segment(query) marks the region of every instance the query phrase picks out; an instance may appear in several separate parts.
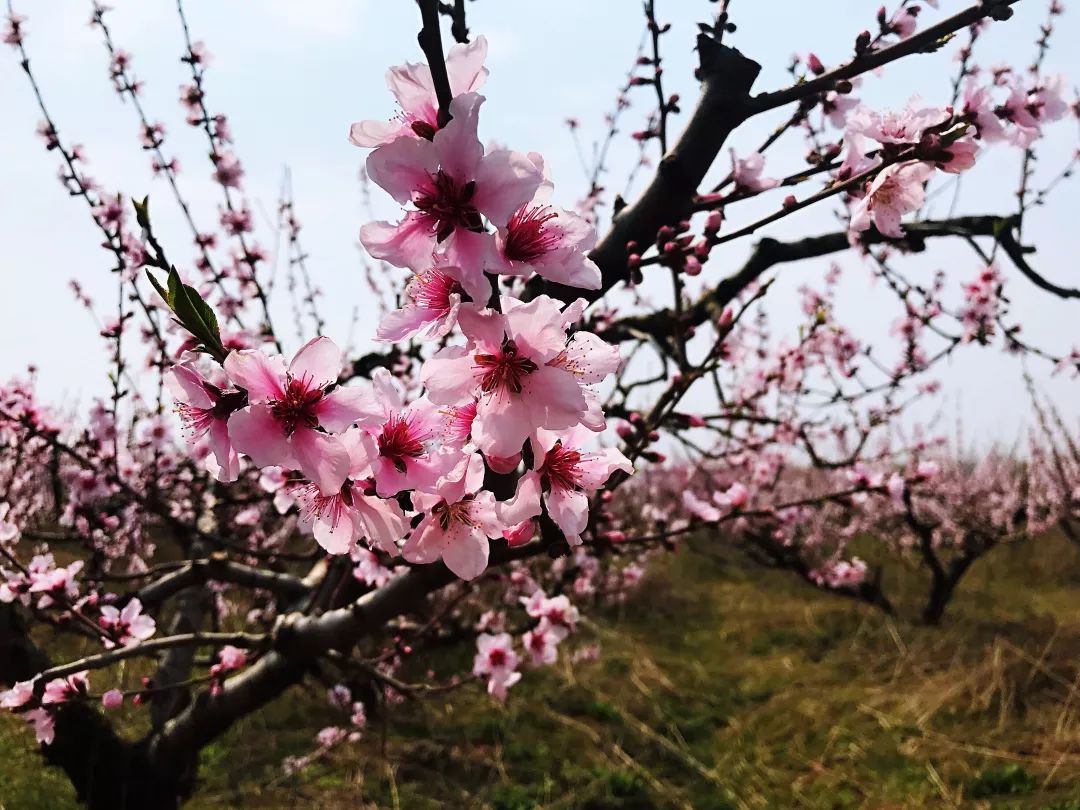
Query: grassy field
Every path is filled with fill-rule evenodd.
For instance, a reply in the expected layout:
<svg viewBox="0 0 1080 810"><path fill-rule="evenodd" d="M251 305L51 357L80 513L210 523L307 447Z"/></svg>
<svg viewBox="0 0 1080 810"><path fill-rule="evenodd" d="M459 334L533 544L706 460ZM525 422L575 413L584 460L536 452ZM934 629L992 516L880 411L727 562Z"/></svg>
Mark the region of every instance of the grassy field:
<svg viewBox="0 0 1080 810"><path fill-rule="evenodd" d="M599 662L529 673L504 708L493 704L474 687L420 704L402 704L371 723L363 742L334 751L297 776L283 777L281 758L310 751L313 732L330 721L320 688L285 701L246 721L204 754L204 783L190 807L325 808L395 807L590 808L1034 808L1080 810L1080 552L1060 539L1049 538L1034 546L999 549L975 565L940 628L923 628L816 591L781 572L761 571L733 555L679 554L657 567L632 602L592 616L579 640L596 640L604 650ZM43 773L20 725L6 719L0 723L0 802L5 810L69 807L73 799L60 774ZM893 570L886 579L903 602L916 596L916 573Z"/></svg>

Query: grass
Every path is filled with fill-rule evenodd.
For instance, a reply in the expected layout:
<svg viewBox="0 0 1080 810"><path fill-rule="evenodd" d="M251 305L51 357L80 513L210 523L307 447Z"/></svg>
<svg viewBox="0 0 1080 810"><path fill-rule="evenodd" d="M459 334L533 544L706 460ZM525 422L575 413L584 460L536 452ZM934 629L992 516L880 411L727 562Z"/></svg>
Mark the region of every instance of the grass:
<svg viewBox="0 0 1080 810"><path fill-rule="evenodd" d="M940 629L923 628L817 591L781 572L763 571L734 556L685 552L660 563L634 600L591 616L577 643L598 640L604 653L597 663L570 665L565 654L556 667L528 674L501 708L476 689L395 707L372 721L362 742L332 752L295 777L282 777L281 758L309 752L315 731L333 721L319 688L297 693L244 722L203 754L203 784L190 807L329 808L385 807L600 808L975 808L1080 810L1080 552L1052 536L1030 546L999 548L972 567ZM9 810L68 807L72 795L59 775L40 769L23 728L9 719L0 723L0 805ZM890 572L887 584L910 612L916 604L918 573L901 569ZM438 664L443 672L466 665L468 650Z"/></svg>

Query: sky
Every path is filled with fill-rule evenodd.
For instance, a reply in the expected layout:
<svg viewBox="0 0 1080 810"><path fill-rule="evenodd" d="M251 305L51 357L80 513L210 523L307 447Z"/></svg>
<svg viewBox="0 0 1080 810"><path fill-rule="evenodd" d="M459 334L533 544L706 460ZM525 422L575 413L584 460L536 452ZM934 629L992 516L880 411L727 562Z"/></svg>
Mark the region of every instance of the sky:
<svg viewBox="0 0 1080 810"><path fill-rule="evenodd" d="M194 36L214 54L206 78L208 108L228 114L263 246L274 251L272 222L284 168L289 167L309 265L325 296L322 305L331 338L348 343L356 311L356 350L367 351L365 336L374 332L375 308L363 279L356 237L366 215L357 178L365 153L347 142L348 125L354 120L388 118L395 112L383 75L391 64L423 60L415 41L419 14L413 2L377 0L189 0L185 5ZM39 368L39 389L49 402L84 403L107 392L108 355L89 314L74 301L67 284L76 278L97 303L115 299L111 263L83 206L56 182L57 161L33 132L40 116L12 50L0 50L0 276L6 281L0 307L0 379L22 373L31 362ZM481 139L543 154L555 183L555 200L569 208L582 194L586 182L565 119L576 118L586 149L605 132L603 119L636 53L644 26L639 4L628 0L477 0L468 4L471 32L488 37L490 77L481 118ZM92 177L129 197L151 196L156 228L175 262L189 261L190 236L162 179L154 177L139 146L135 112L115 95L108 80L108 62L99 31L88 26L90 3L73 0L13 0L16 11L29 16L27 45L35 73L64 140L83 144ZM117 45L131 53L149 115L167 125L166 152L181 159L180 183L204 228L216 221L219 192L211 183L202 134L184 124L177 90L187 79L180 26L172 0L112 0L109 20ZM847 59L858 31L873 27L878 0L732 4L737 30L726 41L763 65L756 92L786 87L791 54L813 51L829 66ZM1011 442L1029 423L1029 406L1018 359L973 346L940 370L945 394L932 406L960 422L971 440ZM1044 275L1063 285L1080 286L1076 216L1080 182L1063 183L1025 225L1025 240L1039 246L1031 261ZM938 53L906 60L864 80L856 94L874 108L899 108L915 93L928 104L948 103L955 46ZM1080 344L1080 301L1062 302L1036 289L1006 266L1011 307L1028 340L1059 353ZM693 43L697 22L709 19L717 6L705 0L657 0L658 14L673 25L663 41L666 90L682 95L684 112L670 126L680 130L696 96ZM856 257L842 257L846 281L838 304L840 318L865 340L884 336L900 308ZM995 146L963 181L956 213L1011 213L1021 156L1013 149ZM1046 2L1020 0L1013 20L991 28L981 44L979 63L1029 63ZM953 240L906 264L921 279L942 268L953 290L981 270L969 249ZM819 282L830 263L821 259L785 266L769 307L776 324L796 322L799 284ZM1046 70L1080 78L1080 11L1060 19ZM791 239L836 230L835 209L825 204L787 218L757 235ZM1078 143L1076 122L1057 125L1041 148L1036 185L1060 170ZM1079 383L1034 362L1029 370L1070 419L1080 417ZM714 282L739 266L753 245L752 238L719 249L695 287ZM794 136L769 152L766 174L780 176L802 169L803 140ZM613 145L607 184L621 191L639 152L625 136ZM728 142L740 155L749 152L786 113L756 117ZM655 97L648 87L633 90L621 127L625 134L641 128ZM289 350L297 348L288 301L282 296L272 310ZM776 209L776 196L732 212L731 228ZM932 199L929 215L946 216L953 193L950 188ZM942 11L924 10L924 24L962 7L960 0L941 0ZM395 205L376 190L375 207L379 217L394 217ZM720 177L729 167L725 153L713 170Z"/></svg>

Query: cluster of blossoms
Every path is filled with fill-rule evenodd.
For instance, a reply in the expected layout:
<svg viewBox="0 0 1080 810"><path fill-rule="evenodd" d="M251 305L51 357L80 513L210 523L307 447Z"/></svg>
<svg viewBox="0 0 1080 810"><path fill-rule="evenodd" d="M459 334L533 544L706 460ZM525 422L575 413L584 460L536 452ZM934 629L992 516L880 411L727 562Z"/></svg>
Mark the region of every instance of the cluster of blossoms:
<svg viewBox="0 0 1080 810"><path fill-rule="evenodd" d="M524 659L515 651L513 636L504 630L506 619L504 613L484 614L479 624L482 631L477 640L477 652L474 660L473 675L487 679L487 692L500 701L505 701L508 689L521 679L521 673L517 671L522 662L534 667L554 664L558 657L558 646L575 629L580 614L565 594L548 598L539 588L530 597L522 597L520 601L532 625L520 638Z"/></svg>
<svg viewBox="0 0 1080 810"><path fill-rule="evenodd" d="M33 724L38 743L51 744L55 737L55 720L56 714L64 704L84 698L89 691L89 680L86 671L63 678L57 678L47 682L42 686L38 679L15 683L11 689L0 693L0 708L8 709L18 714L26 721Z"/></svg>
<svg viewBox="0 0 1080 810"><path fill-rule="evenodd" d="M855 178L879 166L886 166L863 185L850 189L850 196L859 198L852 206L849 226L853 240L873 224L885 236L900 238L904 233L900 223L902 216L923 207L926 185L936 170L957 174L973 167L980 145L1006 141L1025 149L1042 134L1042 126L1062 119L1070 108L1064 97L1064 76L1035 80L1018 76L1008 82L1009 97L1001 104L993 104L992 89L981 85L974 75L965 82L962 106L955 108L920 107L919 99L913 98L901 112L879 112L859 104L844 118L844 141L848 150L836 176L840 182ZM999 73L994 84L1006 82Z"/></svg>
<svg viewBox="0 0 1080 810"><path fill-rule="evenodd" d="M372 255L412 272L403 307L386 315L378 331L383 340L449 338L457 328L464 341L438 349L419 369L425 392L416 398L387 369L378 369L368 384L342 384L343 354L328 337L313 338L290 360L255 349L232 350L215 371L192 358L170 369L166 378L192 439L205 445L207 469L223 482L240 476L242 454L258 467L285 470L286 490L300 503L301 521L330 554L352 553L361 537L380 552L422 564L442 559L460 578L473 579L487 568L489 540L506 537L516 546L529 541L544 510L572 545L578 543L589 522L589 493L599 489L615 470L633 472L629 462L618 450L593 446L607 424L594 386L619 368L619 351L588 331L573 331L585 308L583 299L567 306L542 294L525 302L509 294L493 298L491 280L504 276L526 281L535 275L572 286L597 287L600 273L585 254L595 241L593 228L576 215L546 204L552 187L538 155L482 148L477 132L486 42L480 37L471 45L453 47L447 61L454 96L446 125L438 127L437 99L428 66L410 64L390 69L387 80L402 109L392 123L364 122L352 126L352 142L375 147L367 159L367 175L407 209L400 223L376 222L363 227L360 238ZM512 499L497 501L484 477L514 472L525 452L527 468Z"/></svg>

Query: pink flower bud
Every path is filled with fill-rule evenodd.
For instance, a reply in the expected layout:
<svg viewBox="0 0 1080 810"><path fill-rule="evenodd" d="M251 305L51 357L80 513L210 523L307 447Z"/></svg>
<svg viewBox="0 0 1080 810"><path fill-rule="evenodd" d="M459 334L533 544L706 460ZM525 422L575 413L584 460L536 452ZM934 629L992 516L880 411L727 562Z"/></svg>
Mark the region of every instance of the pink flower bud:
<svg viewBox="0 0 1080 810"><path fill-rule="evenodd" d="M705 224L706 231L719 231L723 221L723 215L722 211L716 210L710 212L707 216Z"/></svg>
<svg viewBox="0 0 1080 810"><path fill-rule="evenodd" d="M536 529L536 525L534 520L531 518L503 531L503 536L507 541L509 547L514 547L526 544L531 540L535 533Z"/></svg>
<svg viewBox="0 0 1080 810"><path fill-rule="evenodd" d="M695 277L701 274L702 267L701 263L696 256L691 255L691 256L686 257L684 264L684 272L689 276Z"/></svg>
<svg viewBox="0 0 1080 810"><path fill-rule="evenodd" d="M608 531L603 534L603 538L609 542L614 543L618 543L625 542L627 538L624 532L616 530Z"/></svg>
<svg viewBox="0 0 1080 810"><path fill-rule="evenodd" d="M114 710L120 707L123 703L124 698L122 692L117 689L110 689L102 695L102 704L105 709L110 710Z"/></svg>
<svg viewBox="0 0 1080 810"><path fill-rule="evenodd" d="M740 509L746 505L749 499L749 491L741 482L735 482L725 491L725 498L732 509Z"/></svg>

